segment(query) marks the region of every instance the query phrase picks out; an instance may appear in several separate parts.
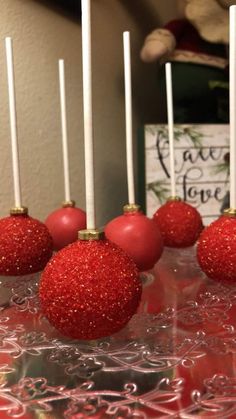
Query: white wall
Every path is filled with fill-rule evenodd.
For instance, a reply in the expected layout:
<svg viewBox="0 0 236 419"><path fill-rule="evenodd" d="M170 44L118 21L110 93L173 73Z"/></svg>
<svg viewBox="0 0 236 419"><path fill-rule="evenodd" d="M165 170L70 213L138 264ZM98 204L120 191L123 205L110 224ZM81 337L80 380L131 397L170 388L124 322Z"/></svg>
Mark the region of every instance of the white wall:
<svg viewBox="0 0 236 419"><path fill-rule="evenodd" d="M81 25L34 0L0 0L0 67L0 163L0 216L6 215L13 204L10 140L4 40L4 36L12 36L14 43L15 71L21 172L22 178L23 204L29 206L30 214L43 220L47 214L60 205L63 198L63 187L60 130L57 62L58 58L64 58L66 64L69 142L71 160L72 196L80 207L84 208L84 175L82 97L81 52ZM92 5L93 77L94 129L96 172L96 189L98 225L102 224L112 217L120 213L123 205L127 202L125 163L125 132L123 78L122 30L131 30L134 107L134 133L140 124L155 121L156 110L155 83L155 66L143 64L139 58L139 53L144 36L154 27L174 16L176 12L174 0L162 2L155 0L93 0Z"/></svg>

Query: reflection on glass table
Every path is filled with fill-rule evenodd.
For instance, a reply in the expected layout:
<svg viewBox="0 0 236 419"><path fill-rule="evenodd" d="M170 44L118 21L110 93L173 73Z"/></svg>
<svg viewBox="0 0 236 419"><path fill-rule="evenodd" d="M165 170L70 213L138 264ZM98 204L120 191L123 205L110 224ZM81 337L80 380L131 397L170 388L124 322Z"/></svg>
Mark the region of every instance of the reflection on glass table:
<svg viewBox="0 0 236 419"><path fill-rule="evenodd" d="M41 314L37 294L39 275L16 278L1 278L0 315L0 419L10 418L39 419L73 419L92 418L96 419L125 418L236 418L236 330L236 286L223 285L209 280L202 274L195 260L195 248L182 250L165 250L162 258L151 272L142 274L143 288L142 300L138 312L121 332L102 340L92 341L71 341L58 334Z"/></svg>

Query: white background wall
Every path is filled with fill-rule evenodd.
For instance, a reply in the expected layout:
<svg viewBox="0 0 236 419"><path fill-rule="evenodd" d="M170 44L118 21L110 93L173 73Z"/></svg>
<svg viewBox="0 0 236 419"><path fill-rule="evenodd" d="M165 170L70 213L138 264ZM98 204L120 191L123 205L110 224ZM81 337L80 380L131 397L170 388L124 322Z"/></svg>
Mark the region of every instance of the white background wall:
<svg viewBox="0 0 236 419"><path fill-rule="evenodd" d="M49 212L58 207L64 198L62 170L57 59L65 58L68 112L69 146L71 159L72 197L80 207L84 208L84 173L81 54L81 28L80 23L68 18L35 0L0 0L0 175L0 216L6 216L13 203L10 140L4 40L5 36L13 36L20 156L23 197L23 204L29 206L30 214L43 220ZM160 100L156 95L156 66L143 64L139 58L139 52L146 33L176 15L175 0L92 0L92 12L94 131L96 172L96 193L98 226L103 224L112 217L119 214L127 200L125 162L125 132L124 109L122 32L122 30L131 30L132 51L134 134L141 123L156 122Z"/></svg>

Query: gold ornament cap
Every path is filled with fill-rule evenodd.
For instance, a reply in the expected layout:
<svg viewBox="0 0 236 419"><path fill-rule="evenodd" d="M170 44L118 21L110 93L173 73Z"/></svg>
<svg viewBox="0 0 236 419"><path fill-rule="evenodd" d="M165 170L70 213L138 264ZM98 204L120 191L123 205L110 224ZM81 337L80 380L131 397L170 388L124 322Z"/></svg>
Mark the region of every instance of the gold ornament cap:
<svg viewBox="0 0 236 419"><path fill-rule="evenodd" d="M124 213L139 212L140 208L140 205L134 204L128 204L124 205L123 209Z"/></svg>
<svg viewBox="0 0 236 419"><path fill-rule="evenodd" d="M168 197L167 202L172 201L182 201L182 200L179 196L175 195L177 196L172 196Z"/></svg>
<svg viewBox="0 0 236 419"><path fill-rule="evenodd" d="M74 200L71 200L67 201L63 201L62 203L62 207L65 208L70 207L74 208L75 206L75 202Z"/></svg>
<svg viewBox="0 0 236 419"><path fill-rule="evenodd" d="M86 230L81 230L78 232L78 236L79 240L89 241L92 240L101 240L105 238L105 235L103 231L98 229L84 229Z"/></svg>
<svg viewBox="0 0 236 419"><path fill-rule="evenodd" d="M229 209L225 209L223 214L227 216L236 217L236 208L227 208Z"/></svg>
<svg viewBox="0 0 236 419"><path fill-rule="evenodd" d="M21 207L12 207L10 210L10 215L28 215L28 208L23 206Z"/></svg>

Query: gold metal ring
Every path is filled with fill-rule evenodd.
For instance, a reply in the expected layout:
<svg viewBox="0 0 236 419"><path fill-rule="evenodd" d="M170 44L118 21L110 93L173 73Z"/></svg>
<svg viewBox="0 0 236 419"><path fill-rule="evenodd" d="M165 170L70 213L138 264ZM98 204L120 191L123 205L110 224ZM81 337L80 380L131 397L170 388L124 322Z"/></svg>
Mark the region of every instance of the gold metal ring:
<svg viewBox="0 0 236 419"><path fill-rule="evenodd" d="M28 213L28 208L23 206L21 207L12 207L10 210L10 215L27 215Z"/></svg>
<svg viewBox="0 0 236 419"><path fill-rule="evenodd" d="M178 196L172 196L168 197L167 201L169 202L170 201L182 201L182 199Z"/></svg>
<svg viewBox="0 0 236 419"><path fill-rule="evenodd" d="M140 205L134 204L126 204L123 208L124 213L137 212L140 210Z"/></svg>
<svg viewBox="0 0 236 419"><path fill-rule="evenodd" d="M105 236L103 231L96 229L89 229L85 230L81 230L78 232L78 236L79 240L99 240L104 239Z"/></svg>
<svg viewBox="0 0 236 419"><path fill-rule="evenodd" d="M229 208L223 211L225 212L222 214L234 217L236 216L236 208Z"/></svg>
<svg viewBox="0 0 236 419"><path fill-rule="evenodd" d="M62 203L62 207L64 208L69 207L75 207L75 201L73 200L69 200L71 201L65 201Z"/></svg>

